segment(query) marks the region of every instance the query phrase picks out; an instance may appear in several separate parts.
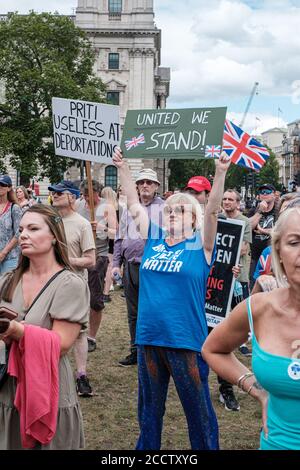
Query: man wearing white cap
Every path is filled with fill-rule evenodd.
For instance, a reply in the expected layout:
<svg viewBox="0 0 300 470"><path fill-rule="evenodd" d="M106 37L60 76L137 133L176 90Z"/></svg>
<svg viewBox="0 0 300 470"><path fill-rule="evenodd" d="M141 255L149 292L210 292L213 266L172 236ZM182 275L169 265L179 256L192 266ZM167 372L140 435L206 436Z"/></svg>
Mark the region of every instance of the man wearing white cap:
<svg viewBox="0 0 300 470"><path fill-rule="evenodd" d="M112 274L117 273L121 275L120 268L124 260L125 269L124 284L128 315L128 320L131 344L130 355L119 361L119 365L125 367L137 364L137 350L135 344L135 339L137 316L139 284L139 269L144 249L145 242L137 231L136 226L128 210L124 210L122 215L118 232L116 236L114 248L113 267ZM136 183L141 203L145 206L151 219L157 225L161 225L162 213L164 202L161 198L156 195L157 190L160 184L157 177L157 173L151 169L143 169L139 173L136 179Z"/></svg>

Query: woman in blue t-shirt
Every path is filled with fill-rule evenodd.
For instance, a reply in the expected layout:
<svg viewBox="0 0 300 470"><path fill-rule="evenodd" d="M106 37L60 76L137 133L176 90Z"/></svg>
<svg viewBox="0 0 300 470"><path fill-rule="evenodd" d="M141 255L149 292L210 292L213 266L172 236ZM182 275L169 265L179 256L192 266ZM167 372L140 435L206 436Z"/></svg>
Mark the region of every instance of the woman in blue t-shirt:
<svg viewBox="0 0 300 470"><path fill-rule="evenodd" d="M121 151L117 149L112 160L119 170L120 181L126 195L129 209L143 238L147 240L140 268L140 282L136 342L138 349L138 365L139 387L138 410L140 433L136 448L140 450L160 449L162 426L169 381L172 376L187 419L191 446L193 450L218 449L218 427L216 417L210 399L208 385L208 367L201 355L201 349L207 334L207 325L205 315L205 297L207 280L213 260L217 223L217 216L223 193L226 172L230 164L229 158L224 153L216 163L216 171L214 181L202 223L201 207L193 196L183 193L178 193L168 198L165 205L163 226L159 227L150 222L147 212L140 203L127 163L123 160ZM154 182L146 180L141 183L147 187Z"/></svg>

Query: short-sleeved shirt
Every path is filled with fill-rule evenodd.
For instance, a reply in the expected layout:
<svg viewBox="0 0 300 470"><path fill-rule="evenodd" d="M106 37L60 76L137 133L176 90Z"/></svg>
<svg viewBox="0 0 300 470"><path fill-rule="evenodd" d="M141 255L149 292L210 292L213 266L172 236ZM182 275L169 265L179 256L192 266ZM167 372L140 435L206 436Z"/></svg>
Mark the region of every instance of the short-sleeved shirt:
<svg viewBox="0 0 300 470"><path fill-rule="evenodd" d="M22 215L22 211L18 204L8 203L5 211L1 214L0 219L0 251L2 251L5 247L12 239L15 236L17 239L19 235L19 226ZM19 246L15 246L7 255L4 260L14 259L19 257L20 251Z"/></svg>
<svg viewBox="0 0 300 470"><path fill-rule="evenodd" d="M150 345L191 350L200 352L207 334L207 325L205 313L205 298L207 281L211 266L207 263L202 245L200 232L195 233L194 237L172 246L166 243L164 230L151 223L140 268L140 279L136 345Z"/></svg>
<svg viewBox="0 0 300 470"><path fill-rule="evenodd" d="M251 258L257 260L258 260L260 255L265 248L270 245L271 239L271 234L264 234L256 233L254 230L252 236ZM262 213L259 223L260 226L265 229L271 229L275 225L276 219L276 208L274 204L273 209L267 212ZM248 213L248 217L252 217L256 213L257 209L253 208Z"/></svg>
<svg viewBox="0 0 300 470"><path fill-rule="evenodd" d="M67 270L58 275L42 294L27 314L25 309L21 279L16 287L11 304L1 300L1 304L9 307L19 313L18 321L22 321L25 316L25 323L37 326L51 330L54 319L77 323L86 328L89 314L89 290L87 284L81 277L71 271ZM59 407L56 433L48 448L53 450L60 449L73 449L83 446L83 433L81 417L74 381L73 372L66 354L60 358L59 367ZM5 449L10 442L10 448L21 449L20 434L18 424L18 416L14 409L15 387L15 377L8 377L8 379L0 390L0 445L0 449ZM0 279L0 293L7 277L6 273ZM15 432L10 432L13 427Z"/></svg>
<svg viewBox="0 0 300 470"><path fill-rule="evenodd" d="M107 232L97 230L96 235L96 257L104 256L108 256L108 237ZM105 216L105 210L106 204L102 202L95 208L95 217L98 222L106 226L107 222ZM79 214L87 220L90 221L90 210L85 200L82 200L77 203L76 209Z"/></svg>
<svg viewBox="0 0 300 470"><path fill-rule="evenodd" d="M254 279L257 280L259 276L266 274L270 274L271 270L272 270L271 265L271 253L272 249L270 245L268 247L264 249L260 256L255 269L253 276Z"/></svg>
<svg viewBox="0 0 300 470"><path fill-rule="evenodd" d="M68 253L69 257L79 258L83 256L84 252L95 248L95 244L92 230L91 225L87 220L76 212L72 212L74 213L62 218L66 234L67 243L68 247ZM74 268L78 274L85 275L87 278L87 274L86 269Z"/></svg>

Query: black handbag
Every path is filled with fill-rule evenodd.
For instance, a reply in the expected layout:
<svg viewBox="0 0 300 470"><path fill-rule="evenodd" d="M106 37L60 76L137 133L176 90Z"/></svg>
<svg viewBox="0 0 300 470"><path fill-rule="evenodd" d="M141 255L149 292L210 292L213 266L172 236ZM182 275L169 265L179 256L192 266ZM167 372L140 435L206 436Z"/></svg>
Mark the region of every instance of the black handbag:
<svg viewBox="0 0 300 470"><path fill-rule="evenodd" d="M0 364L0 390L5 383L8 377L8 370L9 350L9 346L5 344L5 364ZM67 269L63 267L63 269L54 274L40 291L37 295L28 309L24 317L25 318L28 313L33 306L41 295L47 288L57 276Z"/></svg>

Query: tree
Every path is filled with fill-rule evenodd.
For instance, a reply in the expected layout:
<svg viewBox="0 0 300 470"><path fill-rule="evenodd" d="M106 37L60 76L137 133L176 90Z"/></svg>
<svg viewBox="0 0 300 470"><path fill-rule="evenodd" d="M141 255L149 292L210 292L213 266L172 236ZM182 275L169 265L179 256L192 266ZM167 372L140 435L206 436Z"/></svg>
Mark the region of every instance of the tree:
<svg viewBox="0 0 300 470"><path fill-rule="evenodd" d="M24 17L14 13L8 15L8 20L0 23L0 82L4 89L4 98L0 103L0 171L6 171L4 157L8 155L11 164L14 168L31 177L39 172L42 176L48 176L52 182L61 179L63 172L74 163L74 160L55 156L54 152L51 102L52 96L92 101L103 102L105 88L101 80L94 76L93 71L95 56L92 46L84 32L76 26L72 20L67 17L45 13L39 14L32 12Z"/></svg>
<svg viewBox="0 0 300 470"><path fill-rule="evenodd" d="M215 171L214 166L214 162L210 159L188 160L175 160L171 159L169 165L171 172L169 183L170 189L178 188L183 189L189 178L193 176L200 175L208 177L211 175L213 176ZM279 176L279 165L275 155L269 147L270 156L261 171L255 174L254 179L251 173L251 182L250 186L253 186L253 193L255 190L255 181L257 186L263 183L270 183L274 185L276 189L280 189ZM250 175L250 171L238 165L232 164L227 173L225 183L225 188L234 188L238 190L243 186L245 186L245 178Z"/></svg>
<svg viewBox="0 0 300 470"><path fill-rule="evenodd" d="M169 168L171 171L169 182L170 189L173 190L176 188L183 189L189 179L193 176L200 175L205 176L208 178L214 174L214 162L210 159L193 159L179 160L171 159L169 163Z"/></svg>
<svg viewBox="0 0 300 470"><path fill-rule="evenodd" d="M275 155L272 150L268 148L270 155L270 156L267 160L266 164L263 167L259 173L259 180L260 184L269 183L274 185L276 189L280 190L281 186L281 185L279 181L279 164Z"/></svg>

